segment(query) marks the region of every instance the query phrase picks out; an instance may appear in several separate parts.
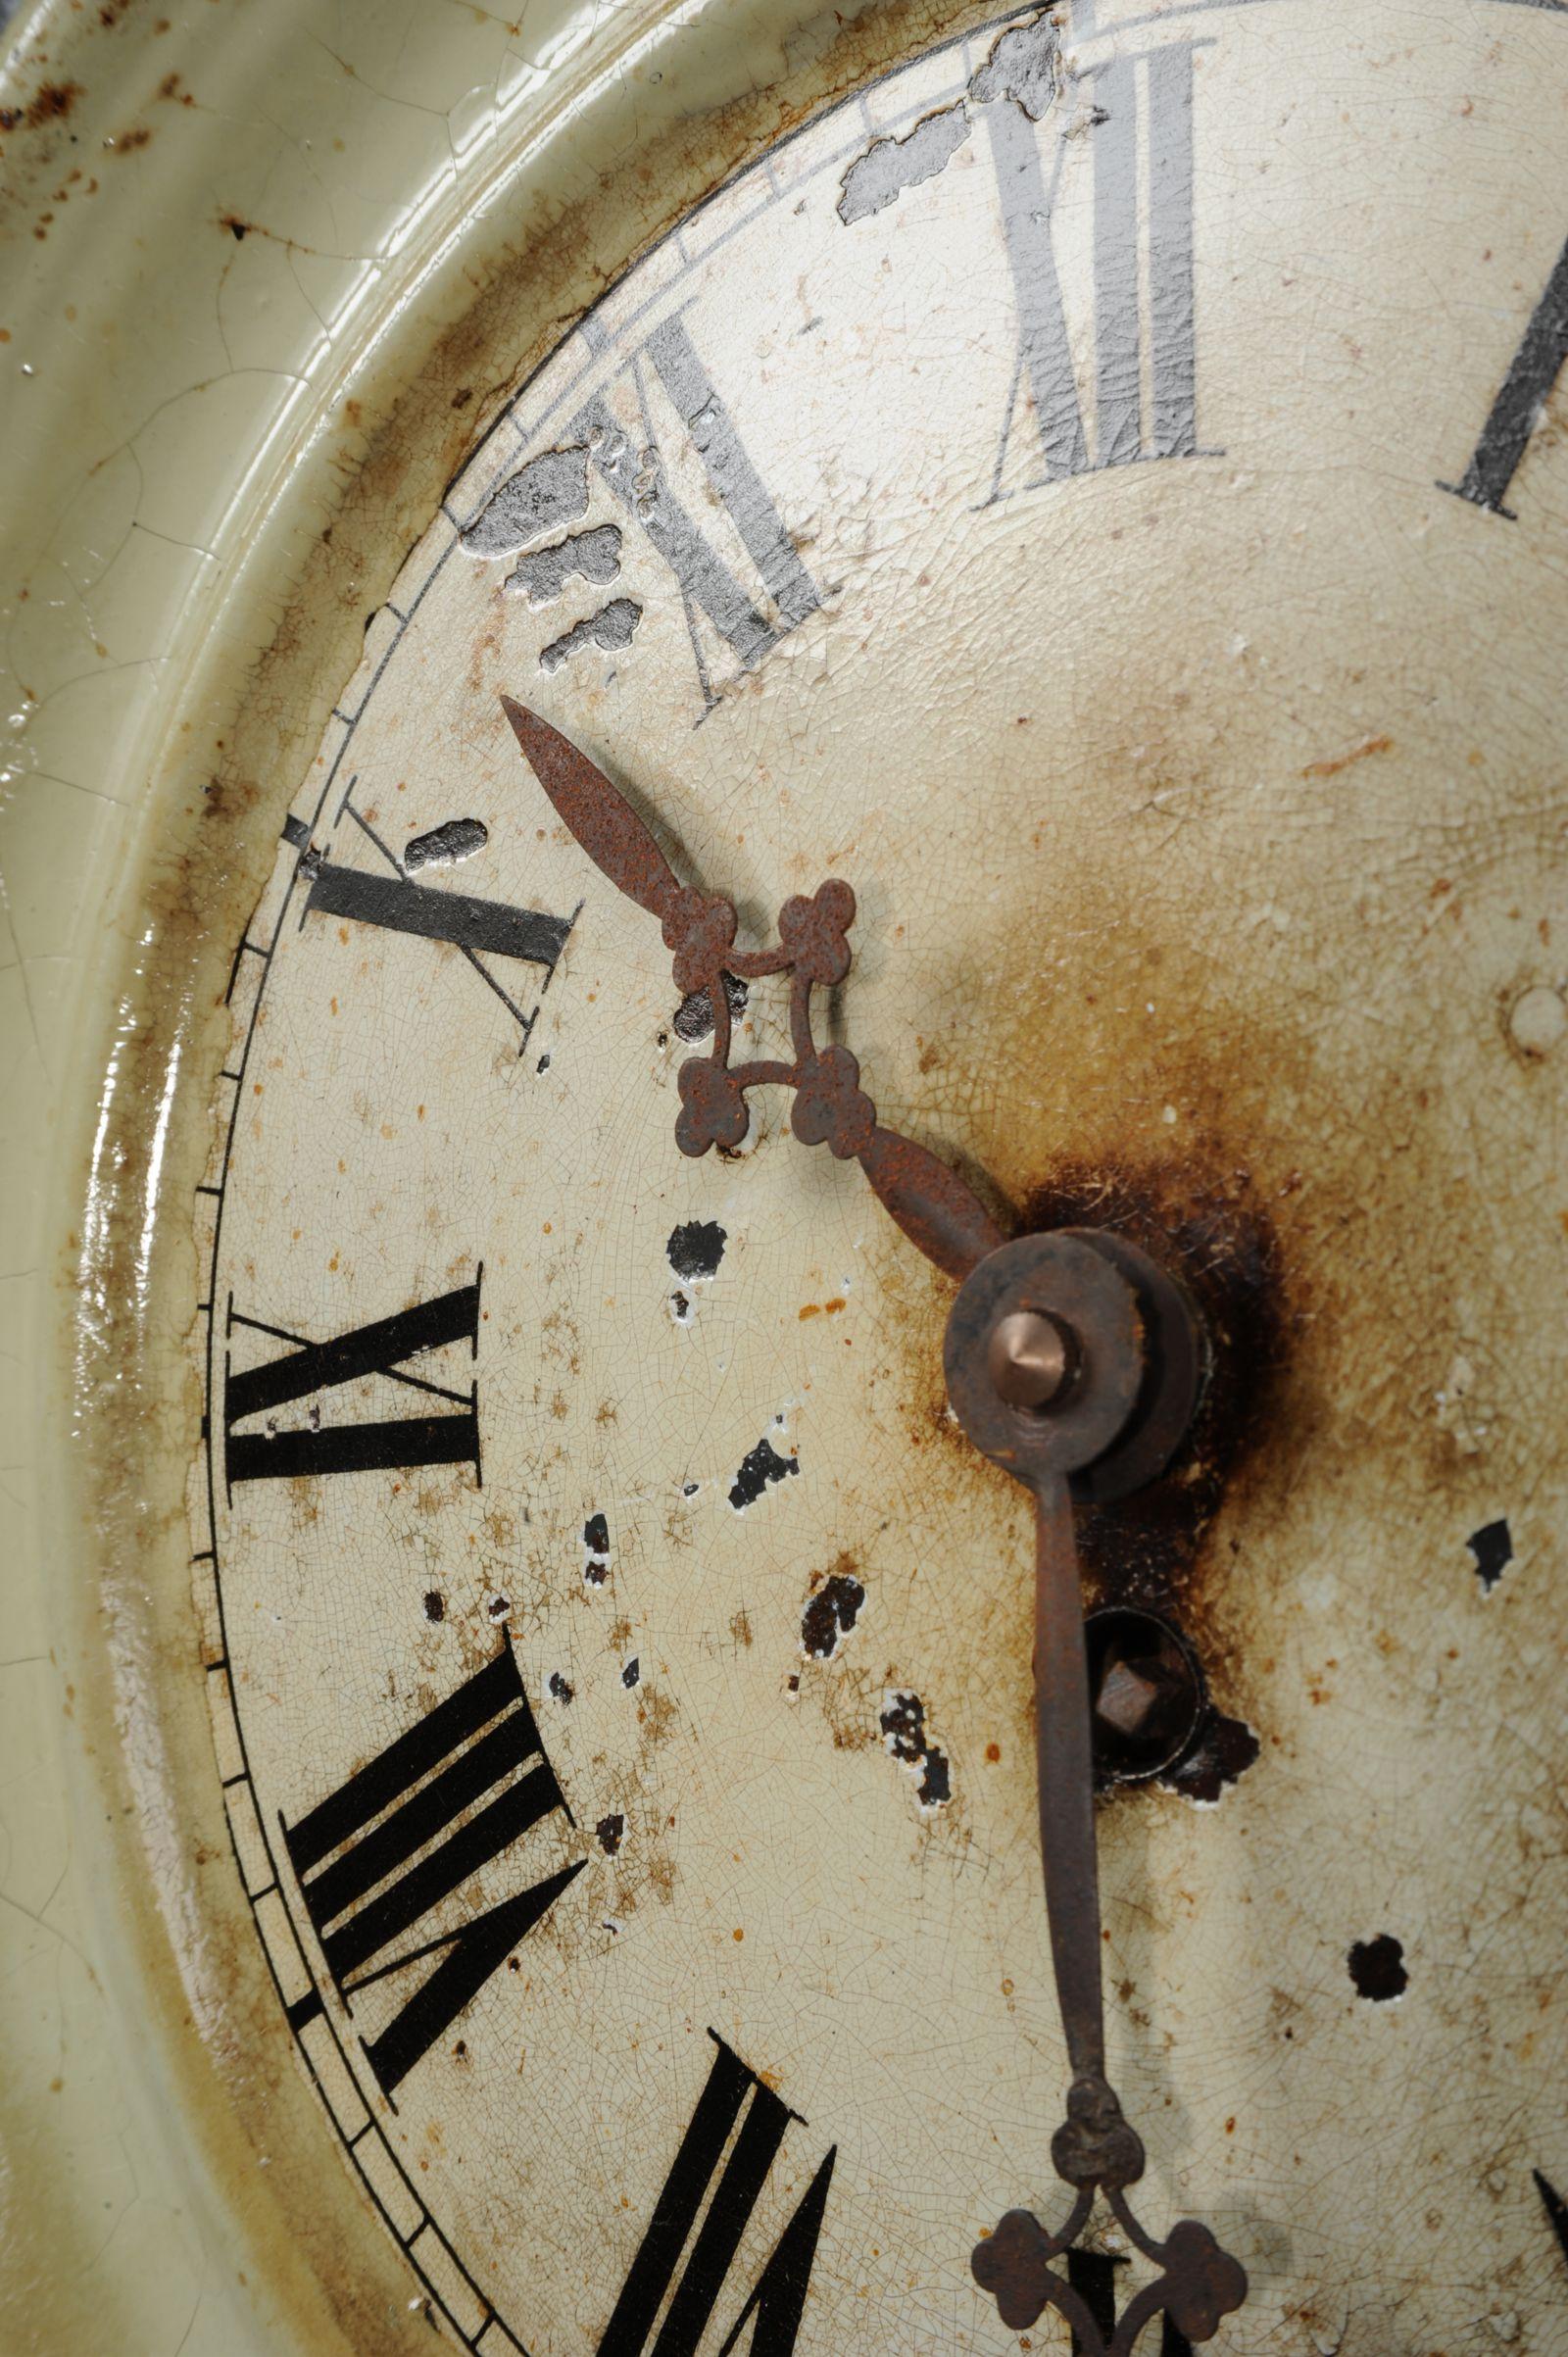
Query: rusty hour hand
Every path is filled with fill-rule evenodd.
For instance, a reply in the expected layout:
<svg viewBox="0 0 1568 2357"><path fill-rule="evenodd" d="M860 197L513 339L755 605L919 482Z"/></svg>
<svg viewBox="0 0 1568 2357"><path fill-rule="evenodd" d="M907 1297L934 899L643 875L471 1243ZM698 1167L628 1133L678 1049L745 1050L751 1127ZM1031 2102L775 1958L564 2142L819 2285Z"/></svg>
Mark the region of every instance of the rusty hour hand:
<svg viewBox="0 0 1568 2357"><path fill-rule="evenodd" d="M810 1021L811 992L843 982L853 956L846 935L857 911L854 892L843 880L829 879L809 898L794 895L779 911L777 947L760 951L737 950L738 916L733 901L680 882L652 835L624 797L581 751L541 717L503 695L502 705L526 760L561 819L605 877L660 921L679 991L708 993L715 1021L711 1053L686 1058L678 1070L677 1145L689 1156L739 1145L749 1129L748 1090L772 1083L793 1089L792 1124L797 1138L858 1161L895 1222L938 1267L960 1280L1003 1241L1002 1232L964 1181L926 1150L881 1124L860 1081L858 1059L843 1046L816 1047ZM730 1064L731 1019L724 976L747 980L775 973L790 977L789 1017L794 1059Z"/></svg>

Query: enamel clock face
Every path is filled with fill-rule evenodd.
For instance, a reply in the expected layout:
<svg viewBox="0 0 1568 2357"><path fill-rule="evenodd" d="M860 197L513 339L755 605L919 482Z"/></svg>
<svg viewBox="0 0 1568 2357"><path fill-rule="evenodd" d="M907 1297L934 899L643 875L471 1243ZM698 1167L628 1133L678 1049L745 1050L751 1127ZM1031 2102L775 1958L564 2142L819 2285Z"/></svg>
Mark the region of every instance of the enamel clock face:
<svg viewBox="0 0 1568 2357"><path fill-rule="evenodd" d="M1060 2217L1048 2147L1066 2081L1035 1827L1030 1512L948 1412L941 1339L953 1289L887 1218L854 1163L801 1145L783 1098L759 1090L744 1139L681 1154L682 1065L711 1047L714 994L677 988L658 924L605 879L518 754L503 693L581 746L756 947L789 895L853 882L855 965L819 1017L897 1127L968 1175L1007 1231L1112 1224L1163 1254L1209 1320L1214 1373L1190 1449L1141 1500L1081 1515L1088 1602L1154 1617L1200 1666L1204 1707L1157 1778L1106 1785L1098 1807L1110 2057L1150 2156L1139 2215L1206 2218L1251 2281L1219 2348L1383 2357L1568 2349L1558 1744L1563 1431L1552 1409L1568 1203L1557 1154L1564 1007L1560 672L1568 562L1568 24L1553 7L1458 0L1441 19L1260 1L1004 17L847 94L751 163L631 266L499 412L375 612L309 772L276 780L277 862L233 956L228 1038L199 1215L203 1449L190 1486L200 1646L234 1859L289 2036L341 2154L412 2268L411 2296L466 2347L562 2357L1067 2347L1057 2313L1019 2338L970 2271L969 2251L1010 2207ZM1064 2263L1104 2342L1153 2267L1102 2215ZM724 984L737 1057L789 1055L789 988L767 976Z"/></svg>

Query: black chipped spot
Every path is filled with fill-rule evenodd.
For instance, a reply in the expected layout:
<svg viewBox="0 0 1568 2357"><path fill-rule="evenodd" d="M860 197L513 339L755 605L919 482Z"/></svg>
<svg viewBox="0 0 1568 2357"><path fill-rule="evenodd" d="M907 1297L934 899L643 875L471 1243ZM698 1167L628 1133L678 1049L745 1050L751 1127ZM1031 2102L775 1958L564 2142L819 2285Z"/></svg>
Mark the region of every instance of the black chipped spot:
<svg viewBox="0 0 1568 2357"><path fill-rule="evenodd" d="M464 549L477 557L492 559L519 554L528 543L577 520L586 512L589 502L586 446L573 445L546 451L533 458L499 486L462 535Z"/></svg>
<svg viewBox="0 0 1568 2357"><path fill-rule="evenodd" d="M1372 2002L1388 2002L1402 1996L1408 1985L1408 1974L1404 1965L1402 1943L1391 1935L1383 1934L1368 1941L1357 1941L1349 1948L1348 1960L1350 1977L1358 1994Z"/></svg>
<svg viewBox="0 0 1568 2357"><path fill-rule="evenodd" d="M781 1457L765 1436L744 1457L728 1494L731 1506L742 1511L757 1500L767 1487L799 1472L799 1460L794 1457Z"/></svg>
<svg viewBox="0 0 1568 2357"><path fill-rule="evenodd" d="M1224 1790L1254 1764L1260 1753L1259 1738L1245 1722L1205 1709L1188 1750L1158 1778L1162 1785L1200 1802L1218 1803Z"/></svg>
<svg viewBox="0 0 1568 2357"><path fill-rule="evenodd" d="M854 160L844 174L837 210L847 227L894 203L902 193L940 173L959 147L969 140L971 125L962 100L923 118L907 134L878 137Z"/></svg>
<svg viewBox="0 0 1568 2357"><path fill-rule="evenodd" d="M890 1696L880 1715L880 1728L891 1755L906 1765L917 1765L924 1758L924 1708L920 1698L913 1694L899 1692Z"/></svg>
<svg viewBox="0 0 1568 2357"><path fill-rule="evenodd" d="M903 1689L887 1693L879 1721L885 1744L893 1758L915 1774L917 1798L923 1810L934 1810L948 1804L953 1794L949 1757L938 1745L927 1742L924 1705L919 1696Z"/></svg>
<svg viewBox="0 0 1568 2357"><path fill-rule="evenodd" d="M612 1813L599 1820L595 1829L597 1838L606 1854L612 1856L619 1850L624 1833L624 1816L619 1813Z"/></svg>
<svg viewBox="0 0 1568 2357"><path fill-rule="evenodd" d="M608 1557L610 1546L607 1515L602 1511L595 1511L588 1516L583 1525L583 1544L590 1553Z"/></svg>
<svg viewBox="0 0 1568 2357"><path fill-rule="evenodd" d="M625 597L613 599L595 614L583 619L545 646L539 655L540 667L550 675L581 652L592 647L609 654L628 649L642 616L642 607Z"/></svg>
<svg viewBox="0 0 1568 2357"><path fill-rule="evenodd" d="M1514 1558L1510 1530L1506 1518L1498 1518L1477 1530L1465 1543L1474 1557L1476 1571L1484 1591L1490 1593Z"/></svg>
<svg viewBox="0 0 1568 2357"><path fill-rule="evenodd" d="M438 1623L444 1619L446 1606L444 1596L438 1591L430 1591L425 1594L423 1600L423 1608L427 1619L433 1623Z"/></svg>
<svg viewBox="0 0 1568 2357"><path fill-rule="evenodd" d="M691 1045L711 1035L714 1021L711 999L708 990L702 989L684 999L672 1019L672 1027L679 1038ZM733 1019L745 1011L749 999L748 984L725 971L723 978L725 996Z"/></svg>
<svg viewBox="0 0 1568 2357"><path fill-rule="evenodd" d="M835 1573L808 1599L802 1616L801 1635L803 1649L810 1656L824 1660L832 1658L844 1637L854 1629L865 1597L864 1586L852 1575Z"/></svg>
<svg viewBox="0 0 1568 2357"><path fill-rule="evenodd" d="M634 1689L640 1681L640 1657L633 1656L624 1666L621 1673L622 1684L628 1690Z"/></svg>
<svg viewBox="0 0 1568 2357"><path fill-rule="evenodd" d="M404 850L403 864L410 873L430 866L457 864L474 856L488 844L488 830L482 821L472 818L456 818L412 838Z"/></svg>
<svg viewBox="0 0 1568 2357"><path fill-rule="evenodd" d="M574 534L521 558L505 584L508 589L524 596L535 607L559 600L570 578L580 576L591 584L603 586L613 580L620 569L621 532L614 524L604 524Z"/></svg>
<svg viewBox="0 0 1568 2357"><path fill-rule="evenodd" d="M548 1691L557 1701L564 1706L573 1700L574 1690L560 1670L551 1673L548 1682Z"/></svg>
<svg viewBox="0 0 1568 2357"><path fill-rule="evenodd" d="M716 1275L728 1237L725 1230L717 1221L691 1221L676 1225L667 1241L665 1253L676 1277L688 1282Z"/></svg>

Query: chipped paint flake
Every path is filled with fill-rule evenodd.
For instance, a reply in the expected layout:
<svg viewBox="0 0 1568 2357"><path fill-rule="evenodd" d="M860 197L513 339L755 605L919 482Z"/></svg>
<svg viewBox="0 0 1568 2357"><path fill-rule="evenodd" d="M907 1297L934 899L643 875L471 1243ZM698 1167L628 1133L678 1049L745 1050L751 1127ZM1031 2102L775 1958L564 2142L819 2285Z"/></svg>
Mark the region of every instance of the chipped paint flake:
<svg viewBox="0 0 1568 2357"><path fill-rule="evenodd" d="M902 193L939 174L971 134L967 109L961 101L928 116L905 135L880 137L852 162L843 177L837 209L846 227L871 217L896 201Z"/></svg>

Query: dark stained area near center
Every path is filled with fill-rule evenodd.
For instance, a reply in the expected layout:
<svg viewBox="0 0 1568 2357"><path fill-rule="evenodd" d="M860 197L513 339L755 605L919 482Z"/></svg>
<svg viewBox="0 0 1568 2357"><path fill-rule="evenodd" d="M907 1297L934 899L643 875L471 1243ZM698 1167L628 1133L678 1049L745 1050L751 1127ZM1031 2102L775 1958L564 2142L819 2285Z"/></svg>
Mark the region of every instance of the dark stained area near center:
<svg viewBox="0 0 1568 2357"><path fill-rule="evenodd" d="M800 1471L798 1459L779 1455L765 1436L744 1457L728 1494L731 1506L742 1511L760 1498L766 1488Z"/></svg>
<svg viewBox="0 0 1568 2357"><path fill-rule="evenodd" d="M676 1225L667 1240L666 1254L674 1275L687 1282L715 1275L722 1259L727 1237L725 1229L715 1221L693 1221Z"/></svg>
<svg viewBox="0 0 1568 2357"><path fill-rule="evenodd" d="M1179 1760L1161 1774L1160 1783L1194 1800L1215 1804L1225 1790L1256 1762L1260 1752L1259 1737L1244 1721L1207 1710L1196 1732L1192 1744Z"/></svg>

